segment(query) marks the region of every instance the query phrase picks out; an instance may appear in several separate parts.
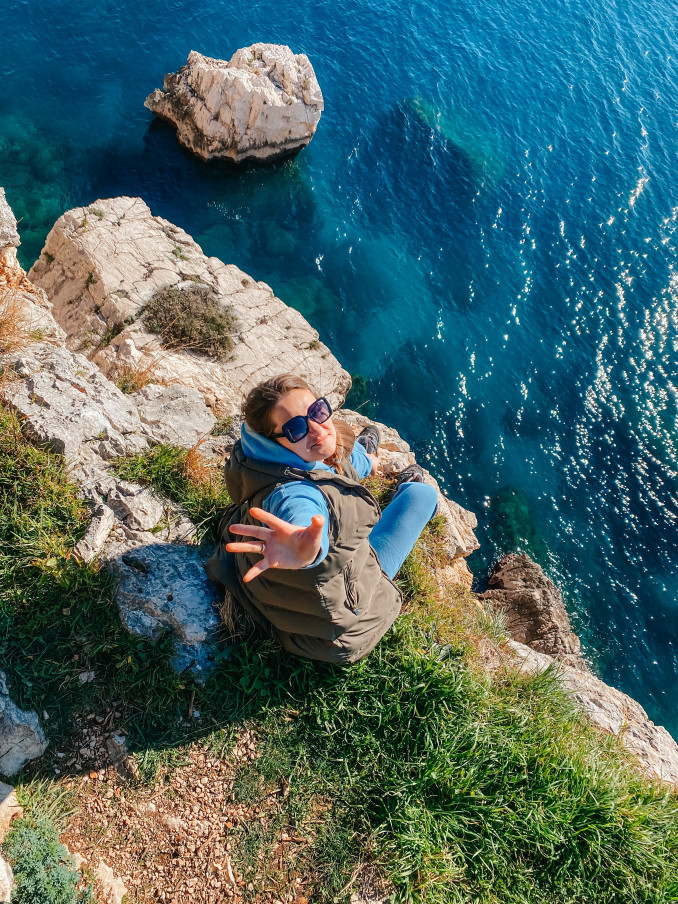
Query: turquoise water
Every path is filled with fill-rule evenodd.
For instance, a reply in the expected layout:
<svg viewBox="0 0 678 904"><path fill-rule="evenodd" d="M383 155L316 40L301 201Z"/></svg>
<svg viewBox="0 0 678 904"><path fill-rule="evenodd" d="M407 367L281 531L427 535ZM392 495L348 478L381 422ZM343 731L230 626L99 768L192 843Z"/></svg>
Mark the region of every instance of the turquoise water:
<svg viewBox="0 0 678 904"><path fill-rule="evenodd" d="M571 2L392 2L216 2L4 1L0 34L0 181L21 222L23 264L32 264L52 223L67 208L117 194L142 195L153 211L190 231L207 253L237 264L302 311L351 372L360 375L366 411L400 429L454 497L479 515L482 550L471 563L481 579L498 555L520 548L532 553L564 590L577 629L601 676L635 697L678 737L676 624L678 617L678 198L677 171L678 79L675 8L667 2L598 2L593 11ZM287 44L312 58L327 104L313 143L294 160L265 169L238 171L200 164L180 149L168 127L153 122L142 101L193 49L222 58L259 39Z"/></svg>

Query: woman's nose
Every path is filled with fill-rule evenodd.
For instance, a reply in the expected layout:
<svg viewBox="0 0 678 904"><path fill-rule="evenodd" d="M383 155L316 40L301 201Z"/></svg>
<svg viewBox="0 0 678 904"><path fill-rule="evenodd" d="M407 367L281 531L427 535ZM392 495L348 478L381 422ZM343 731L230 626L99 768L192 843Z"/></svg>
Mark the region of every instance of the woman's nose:
<svg viewBox="0 0 678 904"><path fill-rule="evenodd" d="M308 423L309 427L309 432L313 437L318 437L324 434L328 428L327 423L323 424L319 424L313 420L309 419Z"/></svg>

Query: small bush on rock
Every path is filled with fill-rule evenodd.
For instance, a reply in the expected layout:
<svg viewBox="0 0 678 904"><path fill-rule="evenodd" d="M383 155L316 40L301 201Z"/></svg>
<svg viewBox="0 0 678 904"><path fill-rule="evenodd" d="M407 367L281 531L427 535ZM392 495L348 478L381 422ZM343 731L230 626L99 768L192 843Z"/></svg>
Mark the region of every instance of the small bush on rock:
<svg viewBox="0 0 678 904"><path fill-rule="evenodd" d="M12 896L12 904L95 904L91 883L79 890L80 877L67 850L59 841L58 832L51 822L44 818L34 821L26 817L15 821L3 845L3 850L12 865L16 883Z"/></svg>
<svg viewBox="0 0 678 904"><path fill-rule="evenodd" d="M204 284L192 283L181 287L166 287L155 294L145 308L144 317L147 329L160 334L164 348L184 348L204 353L219 359L225 359L234 346L233 334L235 315L220 302L213 288Z"/></svg>

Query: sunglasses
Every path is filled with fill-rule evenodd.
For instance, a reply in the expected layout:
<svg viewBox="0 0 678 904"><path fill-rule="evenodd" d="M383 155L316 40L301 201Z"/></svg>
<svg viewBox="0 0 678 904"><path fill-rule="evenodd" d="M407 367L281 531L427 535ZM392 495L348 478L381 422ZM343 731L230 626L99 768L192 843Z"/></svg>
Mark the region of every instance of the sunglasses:
<svg viewBox="0 0 678 904"><path fill-rule="evenodd" d="M271 438L279 438L284 437L291 443L297 443L307 435L309 431L308 421L311 420L318 424L324 424L332 415L332 409L330 404L325 397L320 397L311 404L307 411L307 415L297 415L282 425L282 432L273 434Z"/></svg>

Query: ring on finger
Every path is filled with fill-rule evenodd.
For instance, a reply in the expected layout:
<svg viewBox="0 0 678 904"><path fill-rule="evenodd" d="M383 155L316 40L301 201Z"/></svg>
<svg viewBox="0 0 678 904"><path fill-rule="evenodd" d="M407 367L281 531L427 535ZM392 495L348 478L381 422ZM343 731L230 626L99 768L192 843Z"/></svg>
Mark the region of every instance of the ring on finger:
<svg viewBox="0 0 678 904"><path fill-rule="evenodd" d="M261 546L260 553L263 555L265 555L266 546L265 542L261 541Z"/></svg>

